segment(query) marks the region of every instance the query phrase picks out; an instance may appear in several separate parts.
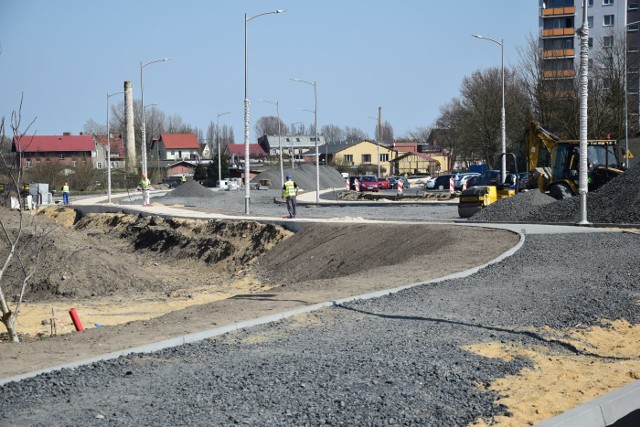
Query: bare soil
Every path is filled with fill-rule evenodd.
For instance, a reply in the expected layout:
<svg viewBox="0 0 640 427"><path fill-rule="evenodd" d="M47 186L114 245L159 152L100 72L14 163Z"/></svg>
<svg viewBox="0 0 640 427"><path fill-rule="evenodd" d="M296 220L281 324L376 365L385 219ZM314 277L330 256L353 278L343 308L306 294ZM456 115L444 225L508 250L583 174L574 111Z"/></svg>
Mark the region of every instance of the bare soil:
<svg viewBox="0 0 640 427"><path fill-rule="evenodd" d="M43 244L37 270L30 282L18 320L22 343L1 343L3 355L12 361L0 366L0 376L6 377L107 353L307 305L428 280L487 263L514 245L519 237L509 232L470 227L336 223L310 225L295 235L281 227L250 221L214 221L171 219L114 214L92 214L80 219L73 209L50 206L27 218L24 230L32 230L29 239ZM18 213L3 210L3 222L14 231L18 224ZM85 330L77 334L69 314L71 308L75 309ZM3 283L5 295L18 295L18 282ZM4 246L0 251L0 257L7 257ZM26 248L35 254L35 245ZM495 242L487 248L482 242Z"/></svg>

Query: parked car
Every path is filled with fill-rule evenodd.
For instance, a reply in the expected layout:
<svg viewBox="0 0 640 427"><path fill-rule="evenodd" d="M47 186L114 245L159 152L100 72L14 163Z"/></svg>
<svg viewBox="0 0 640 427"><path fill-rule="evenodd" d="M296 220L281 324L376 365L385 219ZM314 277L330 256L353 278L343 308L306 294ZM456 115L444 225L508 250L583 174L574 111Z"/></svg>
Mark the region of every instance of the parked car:
<svg viewBox="0 0 640 427"><path fill-rule="evenodd" d="M425 189L446 190L450 189L450 179L455 176L451 174L446 174L444 175L440 175L436 177L429 179L425 185Z"/></svg>
<svg viewBox="0 0 640 427"><path fill-rule="evenodd" d="M473 186L482 185L497 185L501 184L501 170L490 170L485 172L481 175L472 177L467 180L467 189ZM517 176L513 172L506 171L506 185L510 187L515 188L515 183Z"/></svg>
<svg viewBox="0 0 640 427"><path fill-rule="evenodd" d="M378 182L378 185L379 189L389 189L391 188L391 184L389 180L385 177L379 177L377 178Z"/></svg>
<svg viewBox="0 0 640 427"><path fill-rule="evenodd" d="M470 172L465 172L463 173L459 173L455 175L454 180L454 189L459 190L461 190L465 184L466 184L468 179L474 176L478 176L482 175L480 173Z"/></svg>
<svg viewBox="0 0 640 427"><path fill-rule="evenodd" d="M404 177L400 176L396 176L392 177L395 178L396 182L396 186L393 188L397 188L397 181L402 181L403 183L403 189L407 189L410 188L410 183L408 179Z"/></svg>
<svg viewBox="0 0 640 427"><path fill-rule="evenodd" d="M357 179L359 184L360 182L361 184L362 178L361 176L349 176L349 186L350 190L356 190L355 185L355 180Z"/></svg>
<svg viewBox="0 0 640 427"><path fill-rule="evenodd" d="M398 180L397 181L396 177L388 177L387 179L389 182L389 188L391 189L395 189L397 188L397 184Z"/></svg>
<svg viewBox="0 0 640 427"><path fill-rule="evenodd" d="M362 180L360 184L360 190L363 191L370 191L377 192L379 191L378 180L376 176L370 175L366 175L362 177Z"/></svg>

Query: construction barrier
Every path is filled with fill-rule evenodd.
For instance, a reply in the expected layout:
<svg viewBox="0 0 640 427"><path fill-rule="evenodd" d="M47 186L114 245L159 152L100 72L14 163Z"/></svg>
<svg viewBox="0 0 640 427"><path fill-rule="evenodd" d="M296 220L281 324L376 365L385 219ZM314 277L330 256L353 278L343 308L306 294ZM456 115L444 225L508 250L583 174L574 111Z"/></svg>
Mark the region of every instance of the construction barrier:
<svg viewBox="0 0 640 427"><path fill-rule="evenodd" d="M452 194L454 193L454 178L453 175L450 179L450 184L449 193Z"/></svg>
<svg viewBox="0 0 640 427"><path fill-rule="evenodd" d="M355 187L355 191L358 192L360 191L360 184L358 179L355 179L354 182Z"/></svg>
<svg viewBox="0 0 640 427"><path fill-rule="evenodd" d="M346 180L346 190L349 191L350 189L350 185L349 181L350 182L348 178Z"/></svg>
<svg viewBox="0 0 640 427"><path fill-rule="evenodd" d="M398 180L397 185L397 193L398 195L402 195L403 193L403 182L402 180Z"/></svg>

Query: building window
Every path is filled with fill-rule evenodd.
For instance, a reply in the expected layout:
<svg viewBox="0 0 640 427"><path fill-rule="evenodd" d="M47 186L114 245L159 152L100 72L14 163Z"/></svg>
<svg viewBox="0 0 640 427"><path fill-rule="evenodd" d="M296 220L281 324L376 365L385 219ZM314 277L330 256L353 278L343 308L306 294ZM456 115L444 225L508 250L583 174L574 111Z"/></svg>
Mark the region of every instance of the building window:
<svg viewBox="0 0 640 427"><path fill-rule="evenodd" d="M389 160L389 154L380 154L379 158L379 162L388 162Z"/></svg>
<svg viewBox="0 0 640 427"><path fill-rule="evenodd" d="M629 25L628 28L628 32L635 32L639 31L640 27L640 25L636 23L635 24Z"/></svg>
<svg viewBox="0 0 640 427"><path fill-rule="evenodd" d="M604 26L613 26L614 24L614 15L605 15L604 18Z"/></svg>
<svg viewBox="0 0 640 427"><path fill-rule="evenodd" d="M348 163L353 164L353 155L349 154L345 155L344 156L344 162Z"/></svg>
<svg viewBox="0 0 640 427"><path fill-rule="evenodd" d="M603 5L605 6L612 5L614 4L614 0L603 0Z"/></svg>
<svg viewBox="0 0 640 427"><path fill-rule="evenodd" d="M72 166L75 167L77 166L77 161L73 160L72 162Z"/></svg>
<svg viewBox="0 0 640 427"><path fill-rule="evenodd" d="M593 6L593 0L589 0L588 2L588 6L591 7Z"/></svg>
<svg viewBox="0 0 640 427"><path fill-rule="evenodd" d="M65 158L65 155L63 154L59 154L58 157L61 161L62 160Z"/></svg>
<svg viewBox="0 0 640 427"><path fill-rule="evenodd" d="M640 4L638 3L629 3L628 6L628 10L631 11L635 11L640 9Z"/></svg>
<svg viewBox="0 0 640 427"><path fill-rule="evenodd" d="M98 169L102 169L102 164L101 162L97 162L96 168Z"/></svg>
<svg viewBox="0 0 640 427"><path fill-rule="evenodd" d="M369 154L362 154L361 159L361 163L371 163L371 155Z"/></svg>
<svg viewBox="0 0 640 427"><path fill-rule="evenodd" d="M605 48L609 48L613 47L613 36L604 36L603 39L603 45Z"/></svg>
<svg viewBox="0 0 640 427"><path fill-rule="evenodd" d="M588 28L593 28L593 18L594 17L590 16L588 18Z"/></svg>
<svg viewBox="0 0 640 427"><path fill-rule="evenodd" d="M26 163L26 168L29 169L30 169L32 164L31 160L27 160Z"/></svg>
<svg viewBox="0 0 640 427"><path fill-rule="evenodd" d="M588 46L589 48L593 48L593 38L591 37L589 37L588 42Z"/></svg>

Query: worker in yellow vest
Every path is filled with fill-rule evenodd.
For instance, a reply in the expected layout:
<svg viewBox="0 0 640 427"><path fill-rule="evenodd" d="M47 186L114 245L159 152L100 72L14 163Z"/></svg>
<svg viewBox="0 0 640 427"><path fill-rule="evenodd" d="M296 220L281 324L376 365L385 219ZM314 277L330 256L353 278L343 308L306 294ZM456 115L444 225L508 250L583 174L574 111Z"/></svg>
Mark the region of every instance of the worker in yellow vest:
<svg viewBox="0 0 640 427"><path fill-rule="evenodd" d="M296 198L298 191L297 184L293 181L291 176L287 174L286 180L283 186L282 191L282 196L286 201L287 209L289 214L288 218L296 218Z"/></svg>
<svg viewBox="0 0 640 427"><path fill-rule="evenodd" d="M143 174L140 182L140 186L142 190L143 196L143 206L150 206L150 180L148 179L146 174Z"/></svg>
<svg viewBox="0 0 640 427"><path fill-rule="evenodd" d="M182 174L181 181L182 184L186 183L187 179L185 174Z"/></svg>
<svg viewBox="0 0 640 427"><path fill-rule="evenodd" d="M67 182L65 182L62 188L63 202L64 205L68 205L69 201L69 196L70 190L69 186Z"/></svg>

